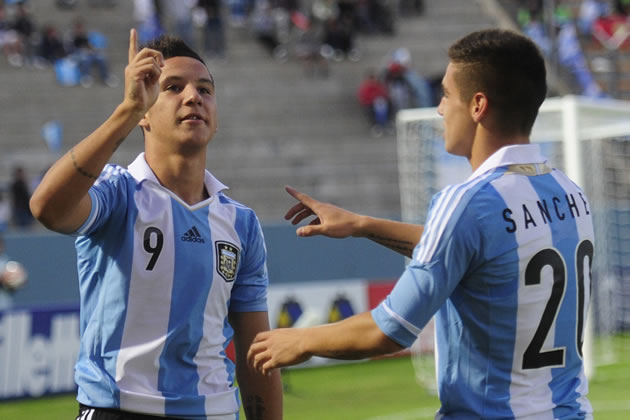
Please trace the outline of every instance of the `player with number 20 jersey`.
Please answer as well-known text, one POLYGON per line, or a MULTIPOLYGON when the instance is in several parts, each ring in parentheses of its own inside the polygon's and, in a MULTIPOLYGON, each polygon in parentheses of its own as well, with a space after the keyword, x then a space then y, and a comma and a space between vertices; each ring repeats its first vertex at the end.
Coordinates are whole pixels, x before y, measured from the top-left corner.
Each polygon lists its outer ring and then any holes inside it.
POLYGON ((511 31, 489 29, 470 33, 449 46, 449 61, 442 82, 443 95, 437 111, 443 118, 445 152, 468 159, 473 173, 465 183, 446 187, 434 197, 424 227, 361 215, 316 200, 298 191, 288 190, 299 202, 286 214, 295 224, 312 215, 317 217, 297 232, 302 236, 365 237, 413 259, 385 300, 371 312, 356 315, 330 326, 291 331, 280 329, 258 333, 247 356, 261 374, 317 356, 340 358, 359 358, 394 352, 411 345, 432 316, 436 315, 437 379, 441 404, 435 419, 463 420, 474 419, 563 420, 592 418, 592 409, 587 397, 588 383, 583 370, 582 349, 591 284, 591 267, 594 256, 594 237, 590 205, 581 189, 559 170, 551 169, 529 136, 547 92, 544 58, 532 40, 511 31))
POLYGON ((569 419, 581 412, 581 419, 593 411, 585 396, 589 388, 582 368, 582 342, 590 288, 590 267, 593 256, 593 230, 590 207, 583 192, 561 172, 547 166, 536 145, 515 145, 502 148, 481 165, 466 182, 445 188, 433 200, 423 236, 415 251, 413 260, 387 299, 372 312, 375 321, 386 334, 405 346, 412 344, 420 330, 436 312, 438 380, 442 407, 438 419, 569 419), (409 304, 417 301, 425 303, 421 306, 409 304))

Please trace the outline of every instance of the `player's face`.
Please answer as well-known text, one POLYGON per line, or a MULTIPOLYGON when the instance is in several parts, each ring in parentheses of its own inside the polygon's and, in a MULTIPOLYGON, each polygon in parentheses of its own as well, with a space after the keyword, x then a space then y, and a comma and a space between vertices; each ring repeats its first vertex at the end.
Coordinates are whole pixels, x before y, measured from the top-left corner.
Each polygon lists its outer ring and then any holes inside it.
POLYGON ((145 138, 153 140, 178 143, 183 146, 205 146, 216 132, 217 126, 217 105, 213 80, 205 65, 198 60, 188 57, 174 57, 165 60, 159 81, 160 93, 156 101, 146 114, 141 124, 145 130, 145 138))
POLYGON ((449 153, 470 158, 475 131, 476 126, 470 112, 470 104, 462 99, 461 94, 461 90, 455 79, 456 72, 463 71, 457 64, 450 63, 447 67, 445 75, 442 81, 443 92, 443 96, 438 107, 438 113, 443 116, 444 128, 445 149, 449 153))

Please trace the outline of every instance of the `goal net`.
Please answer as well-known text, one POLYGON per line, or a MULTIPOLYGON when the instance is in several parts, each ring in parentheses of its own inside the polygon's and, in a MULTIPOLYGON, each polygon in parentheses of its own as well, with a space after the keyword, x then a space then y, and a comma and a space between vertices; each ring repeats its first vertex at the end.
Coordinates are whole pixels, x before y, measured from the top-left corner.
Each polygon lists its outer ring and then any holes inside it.
MULTIPOLYGON (((593 263, 592 296, 584 348, 586 375, 593 376, 596 366, 615 362, 623 352, 630 352, 630 348, 623 348, 616 337, 630 330, 630 102, 613 100, 595 100, 572 96, 558 98, 549 98, 542 105, 532 132, 531 141, 540 144, 543 154, 549 158, 551 166, 562 170, 586 191, 592 206, 596 241, 595 257, 593 263)), ((442 120, 435 108, 403 110, 397 114, 397 138, 402 219, 407 222, 424 224, 431 197, 448 184, 463 182, 472 172, 466 159, 449 155, 444 150, 442 120)), ((420 382, 427 383, 429 377, 435 376, 425 360, 433 355, 425 350, 413 352, 417 374, 420 382)))

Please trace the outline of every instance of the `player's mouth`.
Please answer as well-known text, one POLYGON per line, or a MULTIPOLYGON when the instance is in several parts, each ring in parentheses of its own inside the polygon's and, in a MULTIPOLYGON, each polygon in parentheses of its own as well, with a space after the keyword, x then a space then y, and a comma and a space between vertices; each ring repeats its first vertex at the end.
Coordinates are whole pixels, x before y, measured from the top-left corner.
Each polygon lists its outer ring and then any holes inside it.
POLYGON ((194 113, 190 113, 179 119, 180 123, 186 122, 189 123, 205 123, 207 122, 205 118, 203 118, 200 114, 194 113))

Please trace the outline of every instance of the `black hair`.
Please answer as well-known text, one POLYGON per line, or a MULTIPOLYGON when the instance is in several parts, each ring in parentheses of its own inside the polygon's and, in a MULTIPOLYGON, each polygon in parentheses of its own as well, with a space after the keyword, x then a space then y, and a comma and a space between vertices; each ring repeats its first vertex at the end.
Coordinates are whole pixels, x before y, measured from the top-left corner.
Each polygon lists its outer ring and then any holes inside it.
POLYGON ((189 57, 197 60, 204 64, 207 68, 206 64, 199 54, 186 44, 182 39, 166 34, 167 35, 162 35, 144 44, 140 49, 147 48, 153 49, 161 52, 165 60, 174 57, 189 57))
POLYGON ((529 135, 547 91, 545 63, 541 53, 534 43, 528 38, 512 31, 496 29, 489 29, 471 33, 454 43, 449 49, 448 54, 451 62, 461 66, 461 70, 456 76, 456 82, 462 93, 462 100, 470 101, 475 93, 482 92, 486 95, 496 116, 495 121, 498 130, 505 135, 529 135))

